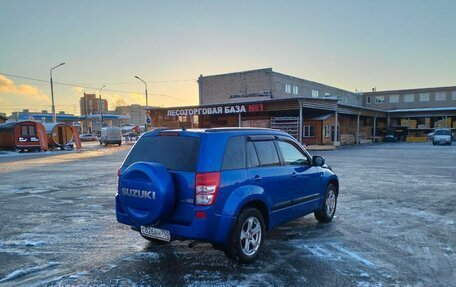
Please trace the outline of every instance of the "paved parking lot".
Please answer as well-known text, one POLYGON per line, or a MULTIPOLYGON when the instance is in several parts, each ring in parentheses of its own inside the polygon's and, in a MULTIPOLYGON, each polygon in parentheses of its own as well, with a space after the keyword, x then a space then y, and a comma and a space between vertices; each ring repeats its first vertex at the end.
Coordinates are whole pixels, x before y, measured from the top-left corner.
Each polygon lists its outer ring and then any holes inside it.
POLYGON ((127 152, 128 147, 100 149, 51 157, 41 156, 19 160, 0 158, 0 200, 2 223, 0 227, 0 286, 25 285, 125 285, 153 285, 296 286, 453 286, 456 281, 456 146, 433 146, 429 144, 392 143, 354 147, 343 147, 335 151, 321 152, 340 177, 341 191, 336 216, 331 224, 320 224, 310 215, 278 228, 268 234, 264 254, 252 265, 240 265, 225 258, 222 252, 213 250, 208 244, 201 244, 191 249, 187 247, 188 242, 176 242, 166 245, 152 245, 125 226, 116 224, 113 201, 116 188, 116 171, 127 152))

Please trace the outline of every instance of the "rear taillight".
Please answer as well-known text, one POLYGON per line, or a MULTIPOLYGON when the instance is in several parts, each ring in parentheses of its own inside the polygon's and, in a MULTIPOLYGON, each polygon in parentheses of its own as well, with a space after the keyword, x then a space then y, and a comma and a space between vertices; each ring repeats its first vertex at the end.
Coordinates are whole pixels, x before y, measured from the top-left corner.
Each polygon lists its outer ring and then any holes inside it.
POLYGON ((205 206, 214 204, 216 199, 220 183, 220 172, 210 172, 208 173, 199 173, 196 175, 195 194, 195 205, 203 205, 205 206))
POLYGON ((117 177, 120 177, 121 168, 119 168, 117 172, 117 177))

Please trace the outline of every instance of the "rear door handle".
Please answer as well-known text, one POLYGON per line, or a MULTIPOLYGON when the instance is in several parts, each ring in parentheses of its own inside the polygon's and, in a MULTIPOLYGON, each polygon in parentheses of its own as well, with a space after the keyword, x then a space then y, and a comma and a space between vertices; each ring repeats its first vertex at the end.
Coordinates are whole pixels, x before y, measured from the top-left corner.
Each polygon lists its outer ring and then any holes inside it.
POLYGON ((263 178, 262 177, 258 175, 255 175, 254 179, 253 177, 253 180, 258 181, 259 181, 263 178))

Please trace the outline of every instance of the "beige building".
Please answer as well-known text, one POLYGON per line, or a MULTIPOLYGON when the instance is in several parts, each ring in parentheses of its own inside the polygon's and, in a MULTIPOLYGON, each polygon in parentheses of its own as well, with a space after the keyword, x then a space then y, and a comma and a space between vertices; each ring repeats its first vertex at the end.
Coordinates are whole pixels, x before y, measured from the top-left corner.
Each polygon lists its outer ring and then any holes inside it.
POLYGON ((448 87, 375 92, 361 94, 276 72, 269 68, 255 70, 199 77, 199 106, 160 108, 148 108, 154 127, 224 127, 229 126, 275 128, 288 132, 301 142, 308 144, 348 144, 380 141, 387 135, 394 135, 398 140, 425 141, 429 132, 438 127, 448 127, 456 130, 456 87, 448 87))
POLYGON ((130 124, 141 126, 145 124, 146 122, 146 113, 145 106, 143 106, 136 104, 131 104, 133 105, 125 106, 120 106, 116 107, 115 112, 117 114, 125 115, 129 115, 131 120, 130 124))
POLYGON ((342 103, 358 106, 362 106, 363 100, 362 95, 327 85, 291 76, 273 71, 272 68, 262 69, 224 74, 207 76, 200 76, 198 80, 199 88, 199 99, 200 105, 243 102, 250 101, 265 101, 273 99, 308 98, 317 99, 337 99, 342 103))
POLYGON ((81 116, 97 114, 100 114, 100 112, 107 113, 108 111, 108 101, 105 99, 101 99, 101 101, 100 101, 99 97, 96 96, 96 94, 90 94, 84 93, 84 96, 80 98, 80 110, 81 116))
POLYGON ((379 91, 370 92, 364 94, 364 106, 384 110, 388 113, 389 119, 389 123, 388 127, 392 130, 407 130, 407 134, 409 141, 413 138, 420 141, 425 140, 427 134, 431 132, 436 128, 451 128, 456 131, 456 86, 440 87, 414 89, 379 91))

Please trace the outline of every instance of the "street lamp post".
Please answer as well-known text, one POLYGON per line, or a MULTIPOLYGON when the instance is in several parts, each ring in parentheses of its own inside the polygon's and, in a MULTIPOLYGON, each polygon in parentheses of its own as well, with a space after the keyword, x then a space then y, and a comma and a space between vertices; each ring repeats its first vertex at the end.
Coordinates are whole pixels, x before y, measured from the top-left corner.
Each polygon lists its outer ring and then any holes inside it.
POLYGON ((107 87, 104 85, 100 88, 99 93, 99 102, 100 108, 99 106, 100 114, 100 129, 102 128, 103 120, 103 108, 101 96, 101 92, 104 87, 107 87))
MULTIPOLYGON (((148 96, 147 87, 147 83, 139 77, 137 76, 134 77, 136 78, 145 84, 145 88, 146 102, 146 109, 148 106, 148 96)), ((147 121, 145 124, 145 131, 147 131, 147 121)), ((146 112, 146 122, 148 117, 147 114, 147 110, 146 112)))
POLYGON ((62 63, 50 69, 50 77, 51 91, 52 107, 52 111, 53 123, 55 123, 57 122, 56 118, 55 107, 54 100, 53 85, 52 70, 65 64, 66 63, 62 63))

